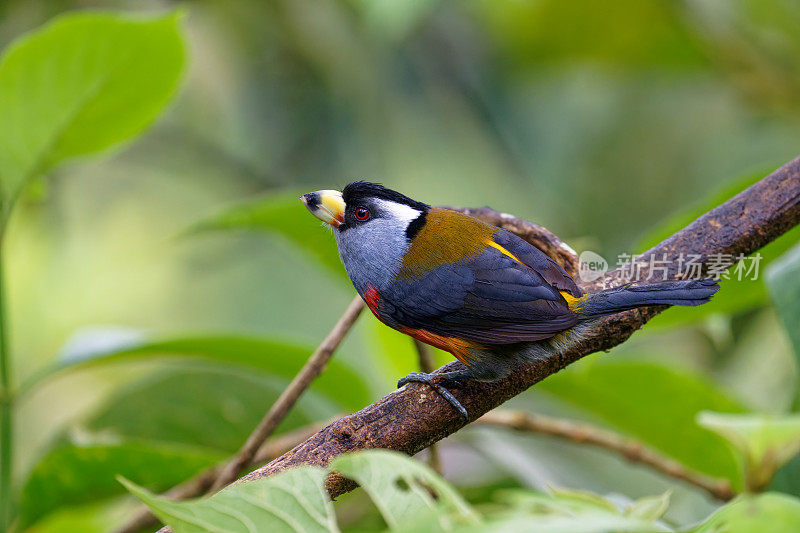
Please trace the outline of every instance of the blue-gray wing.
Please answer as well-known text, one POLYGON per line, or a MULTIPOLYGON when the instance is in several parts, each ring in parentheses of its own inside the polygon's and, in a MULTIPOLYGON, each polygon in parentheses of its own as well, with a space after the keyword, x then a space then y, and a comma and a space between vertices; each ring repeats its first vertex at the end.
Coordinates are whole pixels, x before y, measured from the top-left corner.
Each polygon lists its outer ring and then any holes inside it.
POLYGON ((471 261, 445 264, 412 281, 397 280, 389 289, 381 292, 381 311, 400 325, 413 329, 422 329, 438 335, 455 337, 486 344, 505 344, 546 339, 576 324, 577 316, 568 306, 560 290, 579 297, 580 291, 570 277, 541 251, 524 241, 519 240, 536 252, 530 250, 502 234, 507 232, 501 232, 494 241, 522 262, 518 261, 494 247, 490 247, 471 261))
POLYGON ((501 230, 494 238, 495 242, 510 252, 522 262, 540 274, 545 281, 560 291, 564 291, 575 297, 580 297, 582 292, 575 282, 564 269, 546 254, 520 237, 506 230, 501 230))

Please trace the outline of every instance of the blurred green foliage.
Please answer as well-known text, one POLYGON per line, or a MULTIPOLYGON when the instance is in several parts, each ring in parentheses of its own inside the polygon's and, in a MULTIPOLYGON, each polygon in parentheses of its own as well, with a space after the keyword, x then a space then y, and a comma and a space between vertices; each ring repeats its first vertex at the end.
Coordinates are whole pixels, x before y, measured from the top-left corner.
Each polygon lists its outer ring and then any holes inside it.
MULTIPOLYGON (((617 254, 641 251, 797 154, 800 138, 800 9, 792 0, 565 2, 553 0, 448 2, 432 0, 249 0, 188 2, 179 16, 167 0, 8 0, 0 4, 0 171, 6 220, 11 197, 18 200, 2 241, 14 382, 22 394, 14 407, 14 481, 19 531, 108 531, 133 511, 115 474, 159 492, 234 451, 352 297, 329 234, 297 203, 296 194, 368 176, 431 204, 490 206, 544 224, 580 249, 593 249, 614 264, 617 254), (60 165, 144 133, 184 78, 176 104, 137 142, 103 157, 60 165), (126 10, 128 17, 84 12, 71 19, 65 13, 90 8, 126 10), (109 344, 120 326, 140 333, 109 344)), ((620 348, 582 361, 514 400, 518 408, 594 421, 636 439, 699 471, 743 484, 737 453, 719 436, 695 424, 698 411, 741 413, 745 424, 762 422, 763 405, 781 414, 787 397, 795 397, 800 331, 797 309, 797 228, 762 251, 764 281, 728 281, 712 305, 669 311, 620 348)), ((607 454, 545 438, 455 435, 441 446, 447 480, 470 489, 479 512, 498 505, 496 488, 556 485, 620 494, 630 501, 673 490, 665 515, 648 517, 672 529, 699 522, 720 506, 690 487, 612 459, 607 454)), ((368 317, 356 327, 315 385, 278 432, 360 406, 393 388, 393 381, 417 365, 411 342, 368 317)), ((515 510, 494 524, 512 529, 535 512, 543 525, 586 512, 585 523, 630 526, 629 517, 598 497, 523 492, 500 506, 515 510)), ((700 531, 736 524, 745 532, 797 520, 797 501, 787 495, 744 496, 716 512, 700 531)), ((338 502, 342 529, 363 530, 385 520, 354 493, 338 502)), ((800 496, 797 458, 776 475, 775 489, 800 496)), ((660 509, 660 500, 648 499, 638 508, 660 509)))
POLYGON ((298 208, 298 193, 289 195, 273 196, 246 204, 236 206, 200 222, 189 230, 190 235, 209 231, 238 230, 263 231, 284 237, 309 254, 309 260, 316 262, 342 277, 343 281, 347 283, 346 273, 339 259, 335 243, 329 231, 319 231, 322 226, 320 222, 298 208))
POLYGON ((722 439, 693 423, 697 415, 703 409, 719 411, 738 412, 744 408, 702 376, 675 369, 666 364, 627 359, 618 361, 603 355, 593 355, 590 359, 556 374, 543 381, 539 388, 581 408, 627 434, 634 436, 698 471, 731 480, 735 486, 742 486, 738 466, 722 439))
MULTIPOLYGON (((90 338, 84 338, 82 343, 73 343, 53 366, 44 368, 39 379, 51 378, 57 372, 67 373, 94 367, 155 359, 174 358, 198 359, 233 367, 237 366, 266 375, 289 380, 295 376, 307 359, 313 347, 296 345, 278 340, 229 335, 209 336, 190 336, 151 341, 126 339, 115 340, 113 335, 94 334, 102 337, 105 346, 92 348, 90 338)), ((340 403, 343 408, 355 409, 363 405, 370 396, 368 387, 360 375, 337 361, 332 361, 327 365, 325 373, 314 382, 313 390, 323 393, 340 403), (344 391, 340 385, 345 382, 349 385, 344 391)), ((38 385, 35 377, 23 385, 29 388, 38 385)))
POLYGON ((197 447, 136 441, 114 444, 97 444, 60 447, 41 460, 30 473, 20 497, 18 526, 24 528, 52 512, 62 508, 84 504, 122 492, 120 485, 116 482, 115 474, 133 476, 157 490, 165 490, 224 458, 218 453, 197 447))
POLYGON ((797 361, 800 362, 800 282, 800 246, 796 246, 788 252, 767 271, 767 283, 772 298, 785 327, 793 346, 797 361))

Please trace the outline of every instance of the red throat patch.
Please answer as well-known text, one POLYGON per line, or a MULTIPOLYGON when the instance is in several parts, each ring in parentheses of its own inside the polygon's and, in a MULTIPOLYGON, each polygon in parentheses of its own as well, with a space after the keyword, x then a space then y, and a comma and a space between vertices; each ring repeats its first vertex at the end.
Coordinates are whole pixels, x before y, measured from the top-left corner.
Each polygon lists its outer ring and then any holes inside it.
MULTIPOLYGON (((402 327, 398 330, 422 342, 451 353, 456 359, 469 366, 474 355, 471 353, 470 348, 476 348, 481 349, 485 348, 483 345, 454 337, 443 336, 432 333, 423 329, 414 329, 406 327, 402 327)), ((379 320, 383 321, 378 311, 381 299, 379 292, 372 284, 367 284, 364 294, 364 298, 365 302, 371 311, 379 320)))
POLYGON ((367 305, 373 314, 381 321, 381 318, 378 311, 378 307, 380 303, 381 298, 379 293, 377 289, 371 284, 367 284, 364 294, 364 298, 367 305))

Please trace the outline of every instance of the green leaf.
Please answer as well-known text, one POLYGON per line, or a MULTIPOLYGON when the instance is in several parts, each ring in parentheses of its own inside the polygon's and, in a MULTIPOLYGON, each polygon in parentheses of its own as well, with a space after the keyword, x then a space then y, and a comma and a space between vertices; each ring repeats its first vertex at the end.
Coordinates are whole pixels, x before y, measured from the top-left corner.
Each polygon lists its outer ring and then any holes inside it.
POLYGON ((0 152, 0 197, 13 198, 25 183, 66 159, 96 152, 129 139, 143 131, 154 119, 170 99, 178 86, 184 62, 184 45, 179 26, 181 17, 177 12, 158 18, 137 18, 105 13, 80 12, 60 16, 48 24, 18 39, 8 47, 0 61, 0 152))
MULTIPOLYGON (((119 437, 153 440, 212 448, 221 452, 235 453, 283 390, 283 384, 267 378, 238 371, 219 371, 197 368, 163 370, 145 377, 117 390, 84 425, 91 432, 119 437)), ((315 403, 309 403, 310 397, 303 397, 281 424, 280 431, 286 431, 312 422, 315 417, 326 416, 315 403)), ((333 415, 336 409, 328 406, 327 415, 333 415)))
POLYGON ((745 495, 740 496, 717 511, 703 523, 691 532, 693 533, 753 533, 797 531, 800 527, 800 499, 783 494, 775 493, 765 493, 757 496, 745 495))
POLYGON ((115 444, 96 444, 84 446, 70 445, 56 448, 38 462, 30 473, 22 489, 19 508, 20 530, 60 508, 96 501, 125 493, 114 478, 119 473, 155 490, 164 490, 187 479, 199 471, 223 460, 225 455, 203 448, 139 441, 123 441, 115 444))
POLYGON ((796 246, 772 264, 767 271, 766 281, 772 299, 793 346, 796 360, 800 367, 800 246, 796 246))
POLYGON ((485 526, 474 528, 467 528, 466 531, 535 531, 544 533, 559 532, 593 532, 624 531, 637 532, 668 531, 669 529, 657 521, 668 504, 668 493, 659 497, 645 498, 625 509, 621 509, 610 500, 596 494, 586 491, 562 489, 552 489, 547 493, 524 490, 501 491, 499 499, 505 506, 493 513, 497 518, 489 517, 485 526))
MULTIPOLYGON (((655 326, 671 326, 697 323, 698 319, 717 313, 731 314, 766 304, 768 300, 766 287, 761 278, 766 266, 779 257, 800 240, 800 225, 790 230, 782 236, 758 251, 761 258, 759 264, 759 279, 737 279, 721 280, 719 292, 714 296, 712 304, 698 307, 686 308, 675 307, 655 318, 653 322, 655 326)), ((769 173, 773 169, 763 169, 740 178, 715 193, 700 203, 670 218, 646 235, 636 247, 641 251, 649 249, 691 223, 700 216, 723 203, 755 183, 769 173)))
POLYGON ((573 515, 581 512, 592 511, 610 512, 619 515, 616 505, 604 497, 588 491, 559 488, 553 488, 548 492, 541 492, 521 489, 517 490, 503 491, 499 494, 499 500, 513 508, 520 509, 532 514, 556 514, 573 515))
POLYGON ((338 456, 329 464, 330 468, 355 481, 364 489, 378 508, 390 529, 397 530, 425 523, 427 531, 451 531, 456 523, 475 523, 480 519, 477 514, 452 486, 425 465, 398 452, 374 449, 338 456))
POLYGON ((558 514, 568 516, 573 516, 585 513, 593 513, 610 514, 618 516, 630 516, 650 523, 657 522, 666 511, 669 505, 671 491, 667 491, 663 495, 642 498, 631 503, 627 508, 621 509, 612 501, 602 496, 587 491, 559 488, 553 488, 548 492, 536 492, 528 490, 519 490, 503 491, 499 494, 501 501, 513 508, 534 515, 558 514))
POLYGON ((334 238, 326 224, 322 223, 308 212, 295 193, 268 197, 232 207, 197 224, 189 230, 189 234, 220 230, 240 230, 263 231, 282 236, 293 243, 308 254, 321 265, 346 280, 346 273, 340 261, 334 238))
MULTIPOLYGON (((151 360, 162 358, 197 358, 228 365, 234 364, 254 368, 266 374, 292 379, 311 355, 314 349, 272 340, 245 336, 198 336, 149 341, 123 334, 116 342, 114 338, 97 340, 87 339, 68 349, 64 356, 52 367, 44 370, 24 385, 23 389, 29 389, 36 381, 59 371, 74 370, 121 362, 151 360)), ((360 375, 338 361, 334 357, 328 364, 325 370, 314 382, 311 389, 334 399, 347 409, 359 409, 369 402, 372 396, 368 387, 360 375)))
POLYGON ((776 471, 800 451, 800 414, 778 416, 751 414, 726 414, 710 412, 703 412, 698 415, 697 423, 702 426, 714 431, 726 438, 740 454, 744 469, 746 485, 750 490, 759 491, 768 485, 776 471))
POLYGON ((151 508, 154 514, 177 533, 204 533, 208 532, 229 533, 258 533, 339 532, 333 505, 323 487, 327 472, 320 467, 304 466, 279 473, 270 477, 232 486, 206 499, 176 502, 156 496, 124 478, 119 479, 127 489, 151 508))
POLYGON ((132 515, 138 502, 125 495, 87 504, 76 504, 62 507, 44 517, 33 525, 25 530, 25 533, 58 533, 71 532, 92 533, 107 533, 117 527, 132 515))
POLYGON ((783 467, 776 472, 772 482, 767 488, 770 490, 787 493, 796 496, 800 496, 800 455, 796 455, 783 467))
POLYGON ((661 518, 669 507, 671 491, 667 491, 658 496, 645 497, 638 499, 627 509, 626 514, 647 520, 657 520, 661 518))
POLYGON ((459 528, 458 533, 514 533, 522 531, 529 533, 609 533, 614 532, 637 533, 649 533, 671 531, 669 528, 634 517, 594 511, 588 511, 575 516, 561 515, 532 516, 523 514, 491 520, 484 525, 459 528))
POLYGON ((636 438, 691 468, 712 476, 728 478, 736 486, 741 486, 741 473, 735 457, 724 440, 714 433, 696 425, 695 416, 702 410, 741 412, 743 408, 702 376, 679 370, 661 364, 639 360, 617 359, 598 353, 546 379, 536 387, 583 409, 616 429, 636 438))

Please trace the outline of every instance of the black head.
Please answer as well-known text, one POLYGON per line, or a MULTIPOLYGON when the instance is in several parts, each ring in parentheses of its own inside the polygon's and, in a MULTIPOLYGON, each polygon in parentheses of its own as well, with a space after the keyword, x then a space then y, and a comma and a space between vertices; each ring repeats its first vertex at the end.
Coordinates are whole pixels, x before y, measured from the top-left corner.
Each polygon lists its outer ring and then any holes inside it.
POLYGON ((431 207, 427 204, 416 201, 398 192, 387 188, 380 184, 366 181, 357 181, 349 184, 343 189, 342 198, 345 203, 344 223, 337 229, 344 231, 351 227, 365 224, 374 219, 398 216, 399 212, 403 212, 403 217, 408 214, 401 209, 391 208, 392 204, 409 207, 418 213, 413 218, 420 217, 414 228, 424 221, 424 215, 431 207), (393 203, 391 204, 380 203, 383 201, 393 203))
POLYGON ((360 202, 367 201, 371 199, 381 199, 407 205, 420 211, 425 211, 431 207, 427 204, 416 201, 400 193, 386 187, 380 184, 366 181, 356 181, 346 185, 342 192, 342 197, 347 206, 354 206, 360 202))

